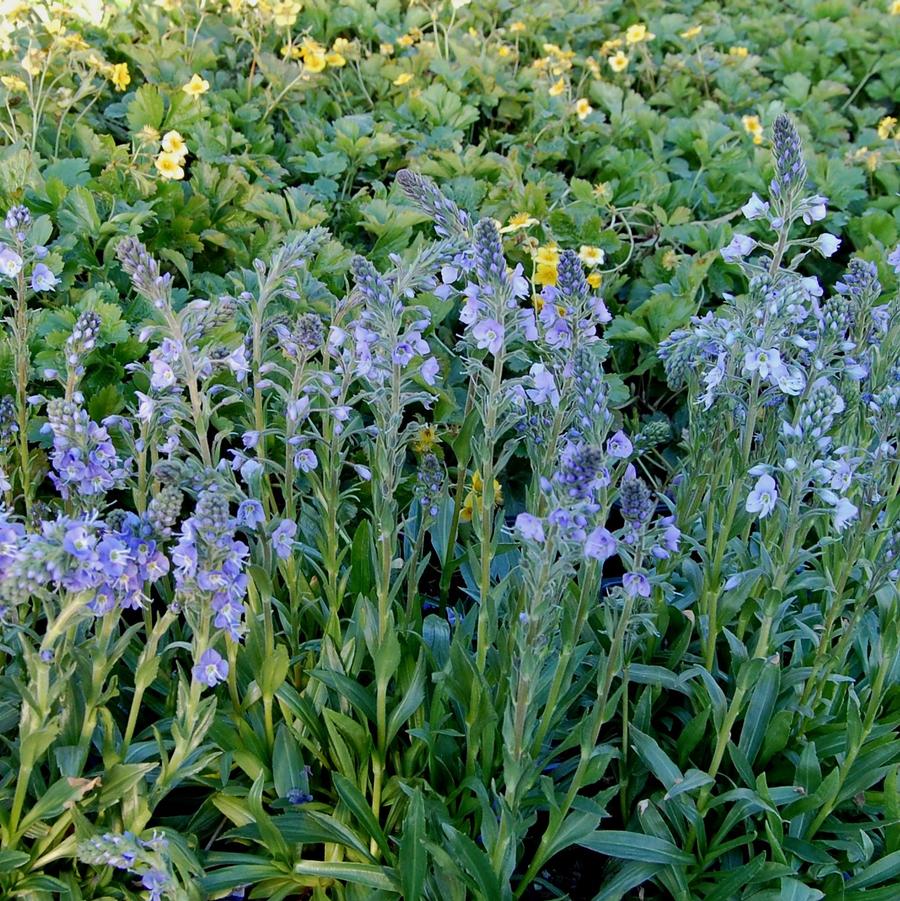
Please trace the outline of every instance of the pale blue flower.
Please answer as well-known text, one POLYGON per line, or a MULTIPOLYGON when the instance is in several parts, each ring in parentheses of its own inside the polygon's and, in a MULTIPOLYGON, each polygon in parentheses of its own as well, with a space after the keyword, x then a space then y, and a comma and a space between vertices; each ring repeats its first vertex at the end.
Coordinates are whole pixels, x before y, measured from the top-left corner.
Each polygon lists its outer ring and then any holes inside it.
POLYGON ((778 497, 777 485, 773 477, 768 474, 764 474, 759 477, 754 488, 749 494, 745 508, 749 513, 758 513, 760 518, 764 518, 770 514, 774 508, 778 497))

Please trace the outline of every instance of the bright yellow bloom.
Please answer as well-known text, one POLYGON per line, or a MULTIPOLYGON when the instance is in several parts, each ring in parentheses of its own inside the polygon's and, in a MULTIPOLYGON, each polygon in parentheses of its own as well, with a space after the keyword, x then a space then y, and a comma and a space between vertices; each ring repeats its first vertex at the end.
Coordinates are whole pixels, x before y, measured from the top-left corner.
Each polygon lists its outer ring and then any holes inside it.
POLYGON ((437 428, 433 425, 423 425, 421 425, 412 444, 413 451, 420 454, 428 453, 438 442, 438 437, 437 428))
POLYGON ((558 265, 560 256, 558 246, 550 244, 539 247, 535 254, 535 259, 538 264, 549 265, 554 267, 558 265))
POLYGON ((183 160, 173 154, 163 152, 158 155, 155 161, 155 166, 161 176, 168 180, 180 180, 184 178, 184 170, 181 164, 183 160))
POLYGON ((415 38, 410 34, 406 34, 397 39, 397 43, 402 47, 406 48, 412 46, 415 42, 415 38))
POLYGON ((205 93, 209 90, 210 86, 209 82, 201 77, 200 75, 195 73, 192 77, 189 82, 182 86, 183 92, 192 97, 197 97, 205 93))
POLYGON ((163 135, 161 143, 162 150, 166 153, 178 158, 181 163, 188 154, 188 148, 183 138, 178 131, 171 130, 163 135))
POLYGON ((24 80, 17 76, 3 75, 5 76, 0 76, 0 81, 7 90, 11 92, 25 92, 27 89, 27 85, 24 80))
POLYGON ((645 24, 635 24, 628 27, 625 33, 625 40, 627 44, 632 45, 651 40, 655 38, 655 34, 649 32, 645 24))
POLYGON ((528 228, 538 223, 537 219, 524 212, 520 212, 511 216, 506 226, 501 227, 499 230, 501 234, 511 233, 517 231, 528 228))
POLYGON ((681 37, 688 40, 692 39, 698 36, 702 31, 702 26, 696 25, 686 30, 680 34, 681 37))
POLYGON ((605 253, 601 248, 590 245, 582 245, 579 250, 578 257, 586 266, 591 267, 602 265, 605 259, 605 253))
POLYGON ((889 140, 898 122, 897 118, 893 116, 886 116, 878 123, 877 131, 879 138, 883 140, 889 140))
POLYGON ((536 284, 545 285, 550 285, 555 286, 557 282, 558 276, 557 266, 554 264, 545 264, 541 263, 536 267, 533 280, 536 284))
POLYGON ((510 24, 509 29, 510 33, 520 33, 525 31, 526 27, 524 23, 518 21, 510 24))
POLYGON ((327 59, 325 54, 309 53, 303 55, 303 70, 312 74, 317 74, 323 71, 327 65, 327 59))
POLYGON ((347 58, 354 56, 358 49, 356 43, 340 36, 333 41, 332 52, 347 58))
POLYGON ((126 63, 119 63, 112 66, 109 72, 109 76, 110 80, 118 91, 123 92, 132 80, 126 63))
POLYGON ((504 44, 500 44, 497 49, 497 53, 498 57, 502 59, 507 58, 512 55, 513 49, 508 45, 504 44))
POLYGON ((586 280, 592 289, 596 290, 600 288, 603 279, 602 274, 595 272, 591 272, 586 278, 586 280))
POLYGON ((581 98, 576 101, 575 107, 575 111, 578 117, 582 121, 593 112, 593 109, 589 102, 586 98, 581 98))
POLYGON ((739 58, 745 58, 748 56, 749 52, 748 48, 743 46, 733 46, 729 48, 729 55, 739 58))
MULTIPOLYGON (((467 495, 460 513, 460 520, 464 522, 471 522, 476 507, 480 514, 484 509, 483 496, 483 481, 479 472, 475 472, 472 477, 471 489, 467 495)), ((503 502, 502 490, 498 481, 494 478, 493 482, 494 494, 494 506, 500 506, 503 502)))
POLYGON ((333 51, 325 55, 325 59, 328 65, 335 67, 343 67, 346 63, 346 58, 341 54, 333 51))
POLYGON ((746 133, 752 136, 754 144, 761 144, 763 139, 763 128, 758 116, 754 115, 746 115, 742 117, 742 123, 746 133))
POLYGON ((301 9, 301 4, 292 0, 282 0, 282 2, 275 3, 272 8, 273 19, 276 25, 280 27, 291 28, 295 23, 298 15, 301 9))
POLYGON ((393 84, 396 86, 403 86, 409 83, 414 77, 413 73, 405 72, 399 75, 394 79, 393 84))
POLYGON ((893 0, 890 9, 890 15, 900 15, 900 0, 893 0))
POLYGON ((621 51, 619 51, 611 57, 610 56, 609 63, 610 67, 613 71, 618 73, 624 71, 627 67, 629 63, 629 57, 621 51))
POLYGON ((382 55, 389 56, 393 55, 394 51, 394 46, 390 43, 380 43, 379 51, 382 55))
POLYGON ((561 78, 551 85, 548 92, 550 96, 555 97, 564 93, 566 88, 565 79, 561 78))

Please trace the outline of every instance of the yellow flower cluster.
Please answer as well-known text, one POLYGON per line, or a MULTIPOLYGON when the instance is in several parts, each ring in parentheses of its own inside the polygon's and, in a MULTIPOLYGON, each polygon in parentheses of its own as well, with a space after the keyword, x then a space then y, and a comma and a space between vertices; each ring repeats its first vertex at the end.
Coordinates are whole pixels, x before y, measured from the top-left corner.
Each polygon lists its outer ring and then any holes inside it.
POLYGON ((900 130, 897 129, 898 119, 893 116, 885 116, 878 124, 877 131, 879 138, 886 141, 892 138, 896 139, 900 139, 900 130))
POLYGON ((438 442, 438 435, 437 428, 431 424, 424 424, 420 426, 412 443, 412 448, 415 453, 420 454, 425 454, 432 450, 438 442))
POLYGON ((695 25, 680 33, 680 35, 683 39, 690 40, 694 38, 699 36, 703 29, 701 25, 695 25))
POLYGON ((300 44, 289 43, 281 48, 281 54, 287 58, 302 60, 304 73, 315 74, 324 71, 326 67, 340 68, 347 64, 347 58, 352 58, 358 52, 358 45, 344 38, 336 38, 330 50, 312 38, 306 36, 300 44))
POLYGON ((741 46, 731 46, 728 52, 730 56, 737 58, 745 58, 749 55, 749 51, 747 47, 741 46))
MULTIPOLYGON (((484 486, 481 474, 477 471, 472 475, 471 487, 464 501, 460 514, 460 520, 464 522, 471 522, 475 511, 482 512, 484 508, 484 501, 483 496, 484 486)), ((493 483, 495 506, 500 506, 503 502, 502 490, 498 481, 494 478, 493 483)))
POLYGON ((179 132, 172 130, 163 135, 161 143, 161 151, 157 156, 154 162, 155 167, 162 178, 169 180, 182 180, 185 174, 183 166, 188 154, 188 147, 179 132))
POLYGON ((762 144, 763 140, 763 127, 758 116, 754 115, 746 115, 742 117, 742 123, 745 130, 748 135, 752 136, 753 143, 757 145, 762 144))
POLYGON ((551 43, 544 43, 542 48, 545 55, 535 60, 532 64, 532 68, 539 72, 546 71, 556 79, 572 69, 575 56, 575 51, 561 49, 558 45, 551 43))
POLYGON ((869 172, 874 172, 881 161, 881 152, 877 150, 869 150, 868 147, 863 146, 854 151, 849 157, 850 161, 863 164, 869 172))

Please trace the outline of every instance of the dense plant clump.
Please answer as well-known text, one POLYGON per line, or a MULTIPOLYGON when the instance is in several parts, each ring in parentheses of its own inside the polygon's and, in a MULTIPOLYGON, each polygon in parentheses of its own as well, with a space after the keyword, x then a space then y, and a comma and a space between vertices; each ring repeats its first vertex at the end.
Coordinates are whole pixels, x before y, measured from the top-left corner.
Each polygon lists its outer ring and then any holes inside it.
POLYGON ((900 883, 900 524, 900 326, 896 96, 898 3, 670 4, 492 3, 72 2, 0 6, 1 210, 0 237, 0 699, 0 896, 33 899, 373 898, 442 899, 628 898, 889 901, 900 883))

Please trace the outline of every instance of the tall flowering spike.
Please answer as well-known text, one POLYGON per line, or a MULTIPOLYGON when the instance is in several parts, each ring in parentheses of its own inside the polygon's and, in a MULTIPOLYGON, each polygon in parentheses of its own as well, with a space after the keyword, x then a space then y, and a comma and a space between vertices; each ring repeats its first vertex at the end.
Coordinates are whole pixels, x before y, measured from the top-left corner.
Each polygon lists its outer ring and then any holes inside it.
POLYGON ((163 537, 169 537, 181 511, 183 500, 183 495, 180 489, 171 485, 167 485, 156 495, 150 501, 147 511, 147 518, 156 533, 163 537))
POLYGON ((151 256, 144 245, 135 237, 126 237, 117 245, 116 254, 124 270, 129 276, 136 291, 158 307, 162 306, 167 299, 171 287, 172 275, 161 272, 158 262, 151 256))
POLYGON ((397 181, 406 196, 433 219, 436 232, 443 237, 464 237, 470 233, 470 224, 468 215, 444 195, 431 179, 407 169, 401 169, 397 175, 397 181))
POLYGON ((856 257, 850 261, 847 271, 840 281, 836 283, 835 288, 839 293, 854 300, 861 305, 869 304, 880 296, 882 287, 878 278, 878 271, 875 264, 856 257))
POLYGON ((474 246, 476 269, 482 281, 493 284, 503 284, 508 280, 507 271, 507 266, 498 229, 496 223, 490 219, 482 219, 476 224, 474 246))
POLYGON ((94 311, 85 311, 80 314, 66 343, 65 350, 66 364, 70 371, 78 375, 83 374, 84 370, 83 362, 88 353, 94 348, 101 324, 100 318, 94 311))
POLYGON ((576 435, 584 438, 593 435, 598 436, 604 432, 608 417, 606 409, 606 394, 603 378, 603 368, 597 354, 593 353, 586 347, 578 347, 575 352, 573 363, 574 388, 576 397, 576 420, 574 430, 576 435))
POLYGON ((392 301, 392 293, 390 287, 371 262, 361 256, 357 255, 352 258, 350 267, 357 287, 368 303, 378 306, 390 305, 392 301))
POLYGON ((574 251, 567 249, 561 253, 557 269, 557 289, 564 298, 580 298, 586 296, 590 289, 585 277, 582 263, 574 251))
POLYGON ((566 487, 567 494, 573 499, 586 499, 590 497, 595 480, 602 473, 605 456, 600 448, 589 446, 575 448, 565 461, 559 475, 559 479, 566 487))
POLYGON ((677 329, 661 342, 656 353, 662 361, 668 382, 671 387, 677 389, 684 385, 691 370, 700 358, 703 346, 706 341, 705 337, 690 329, 677 329))
POLYGON ((773 130, 773 149, 776 167, 776 178, 772 185, 774 194, 786 195, 802 188, 805 182, 807 173, 800 137, 794 124, 789 116, 782 114, 776 118, 773 130))
POLYGON ((17 416, 15 402, 12 396, 8 395, 0 398, 0 454, 4 453, 11 447, 16 435, 18 431, 17 416))
POLYGON ((650 490, 644 481, 639 478, 623 480, 620 491, 620 503, 623 517, 632 528, 636 529, 648 521, 654 512, 655 506, 650 490))
POLYGON ((439 512, 438 504, 443 486, 444 470, 439 458, 432 451, 422 457, 417 472, 417 482, 415 491, 424 514, 433 517, 437 516, 439 512))

